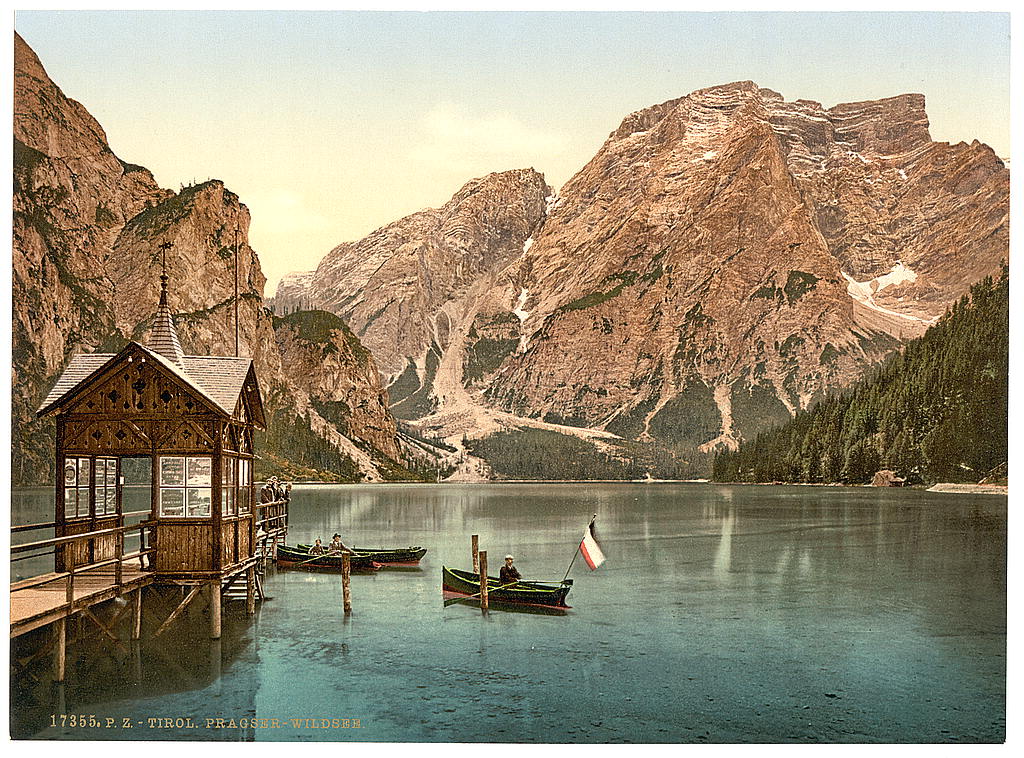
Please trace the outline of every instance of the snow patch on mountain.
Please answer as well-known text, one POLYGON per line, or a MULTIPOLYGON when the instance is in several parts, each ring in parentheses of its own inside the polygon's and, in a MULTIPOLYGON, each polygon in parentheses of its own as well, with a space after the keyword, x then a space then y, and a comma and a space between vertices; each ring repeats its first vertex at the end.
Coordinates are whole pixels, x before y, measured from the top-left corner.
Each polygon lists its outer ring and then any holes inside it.
POLYGON ((521 329, 521 333, 517 350, 520 353, 525 353, 528 347, 529 339, 529 335, 525 330, 525 321, 531 313, 523 309, 529 294, 527 288, 523 288, 520 294, 513 312, 520 321, 521 329))
POLYGON ((847 281, 847 292, 851 297, 869 308, 878 312, 908 320, 932 324, 936 319, 924 319, 912 315, 901 313, 884 308, 876 303, 874 297, 885 288, 902 284, 915 282, 919 276, 899 260, 888 273, 860 283, 845 271, 840 272, 847 281))

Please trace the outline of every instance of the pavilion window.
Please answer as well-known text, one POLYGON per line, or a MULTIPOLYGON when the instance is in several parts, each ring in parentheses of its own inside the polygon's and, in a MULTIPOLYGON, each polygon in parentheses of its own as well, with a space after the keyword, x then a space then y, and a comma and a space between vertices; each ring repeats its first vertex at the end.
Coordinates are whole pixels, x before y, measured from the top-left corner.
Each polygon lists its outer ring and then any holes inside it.
POLYGON ((90 516, 90 458, 82 458, 66 457, 64 464, 64 490, 65 514, 66 518, 86 517, 90 516))
POLYGON ((222 460, 222 481, 223 515, 228 516, 236 515, 237 510, 237 471, 238 463, 237 459, 225 456, 222 460))
POLYGON ((95 462, 95 484, 96 494, 95 501, 96 515, 113 514, 117 513, 117 492, 118 460, 114 458, 97 458, 95 462))
POLYGON ((252 478, 252 462, 247 459, 238 459, 238 512, 242 514, 246 514, 250 512, 250 499, 252 478))
POLYGON ((208 456, 168 456, 160 458, 160 475, 159 512, 161 517, 207 518, 211 516, 213 458, 208 456))

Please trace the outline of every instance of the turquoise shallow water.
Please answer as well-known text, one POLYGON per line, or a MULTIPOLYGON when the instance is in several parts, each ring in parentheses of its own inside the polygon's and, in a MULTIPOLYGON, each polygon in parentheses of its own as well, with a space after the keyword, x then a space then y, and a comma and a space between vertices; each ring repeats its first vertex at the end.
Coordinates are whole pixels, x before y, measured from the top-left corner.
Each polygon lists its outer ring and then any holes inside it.
POLYGON ((12 722, 16 735, 55 739, 212 739, 473 742, 1001 742, 1005 736, 1006 498, 858 488, 721 486, 701 484, 298 486, 292 500, 289 543, 304 542, 340 531, 350 545, 425 545, 429 550, 418 571, 387 571, 352 577, 353 615, 344 619, 338 575, 269 569, 265 587, 272 597, 250 621, 236 607, 227 610, 223 640, 209 643, 202 618, 133 656, 97 643, 82 645, 64 693, 38 687, 12 690, 12 722), (494 566, 510 551, 525 578, 556 579, 563 575, 591 513, 599 513, 597 524, 609 561, 593 573, 577 560, 568 612, 560 616, 481 610, 458 604, 444 609, 440 587, 441 565, 470 568, 470 535, 477 533, 494 566), (132 722, 132 729, 53 726, 51 713, 76 712, 132 722), (148 718, 193 720, 152 726, 148 718))

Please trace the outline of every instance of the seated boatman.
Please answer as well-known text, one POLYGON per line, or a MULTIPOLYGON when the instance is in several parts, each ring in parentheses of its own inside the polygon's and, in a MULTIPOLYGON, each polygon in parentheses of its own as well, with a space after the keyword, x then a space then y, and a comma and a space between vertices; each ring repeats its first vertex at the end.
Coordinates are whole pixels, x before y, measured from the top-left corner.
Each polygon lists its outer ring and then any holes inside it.
POLYGON ((320 538, 316 538, 315 543, 309 549, 308 554, 313 555, 322 555, 327 553, 327 549, 323 546, 320 538))
POLYGON ((505 555, 505 563, 500 570, 500 582, 502 585, 515 583, 521 579, 521 575, 513 565, 514 557, 511 555, 505 555))
POLYGON ((328 548, 331 553, 349 553, 353 555, 354 551, 343 544, 341 540, 340 534, 336 533, 333 536, 332 541, 329 545, 328 548))

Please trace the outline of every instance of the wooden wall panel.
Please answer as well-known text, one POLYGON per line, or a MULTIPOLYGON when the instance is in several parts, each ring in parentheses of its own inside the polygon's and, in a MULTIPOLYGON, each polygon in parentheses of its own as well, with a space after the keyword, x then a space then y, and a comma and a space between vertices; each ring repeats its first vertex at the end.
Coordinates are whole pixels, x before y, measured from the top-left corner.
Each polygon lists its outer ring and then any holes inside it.
POLYGON ((224 522, 222 528, 222 565, 226 567, 246 560, 252 557, 252 547, 250 537, 250 531, 251 517, 235 519, 224 522))
POLYGON ((163 572, 213 571, 213 525, 208 522, 165 522, 158 523, 157 533, 156 571, 163 572))
MULTIPOLYGON (((67 558, 71 557, 75 566, 81 566, 90 562, 90 553, 88 541, 82 541, 64 545, 62 548, 65 559, 60 567, 62 571, 67 569, 67 558)), ((66 521, 62 536, 71 536, 92 531, 92 523, 88 520, 66 521)))
POLYGON ((222 537, 221 541, 222 553, 222 566, 226 567, 234 564, 238 562, 238 558, 235 549, 235 536, 238 522, 234 520, 222 522, 222 537))
POLYGON ((240 560, 246 559, 252 557, 253 553, 253 546, 251 545, 250 536, 252 516, 244 519, 240 519, 238 523, 239 537, 238 543, 239 547, 240 560))
MULTIPOLYGON (((98 561, 114 558, 116 556, 117 542, 117 535, 108 535, 95 538, 92 540, 93 546, 93 560, 98 561)), ((119 518, 116 516, 108 516, 96 520, 93 525, 92 530, 100 530, 119 526, 119 518)))

